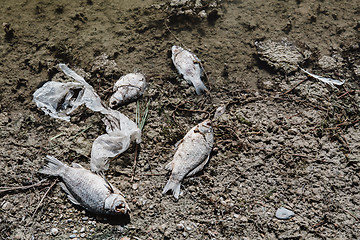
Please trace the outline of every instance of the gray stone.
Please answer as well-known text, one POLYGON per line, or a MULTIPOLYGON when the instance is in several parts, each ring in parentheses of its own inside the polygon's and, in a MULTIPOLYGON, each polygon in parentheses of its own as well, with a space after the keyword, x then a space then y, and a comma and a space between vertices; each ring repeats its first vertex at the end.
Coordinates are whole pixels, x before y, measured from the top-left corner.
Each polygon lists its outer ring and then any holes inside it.
POLYGON ((283 207, 279 207, 281 208, 277 209, 276 214, 275 216, 279 219, 285 220, 289 219, 294 216, 295 216, 295 213, 290 210, 287 209, 283 207))

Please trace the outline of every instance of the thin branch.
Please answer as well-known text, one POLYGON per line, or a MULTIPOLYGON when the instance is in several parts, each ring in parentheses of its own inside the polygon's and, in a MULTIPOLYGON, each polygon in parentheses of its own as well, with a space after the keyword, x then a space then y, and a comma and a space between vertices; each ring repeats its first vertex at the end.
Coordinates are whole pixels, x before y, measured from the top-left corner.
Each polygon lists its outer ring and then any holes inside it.
POLYGON ((25 186, 11 187, 0 187, 0 194, 10 191, 23 190, 24 190, 34 187, 41 186, 45 186, 50 184, 48 183, 43 183, 48 179, 44 179, 37 183, 30 185, 25 186))
POLYGON ((57 183, 58 179, 55 179, 51 185, 50 185, 48 189, 43 196, 36 208, 32 216, 33 219, 35 215, 42 203, 49 192, 56 183, 57 183))

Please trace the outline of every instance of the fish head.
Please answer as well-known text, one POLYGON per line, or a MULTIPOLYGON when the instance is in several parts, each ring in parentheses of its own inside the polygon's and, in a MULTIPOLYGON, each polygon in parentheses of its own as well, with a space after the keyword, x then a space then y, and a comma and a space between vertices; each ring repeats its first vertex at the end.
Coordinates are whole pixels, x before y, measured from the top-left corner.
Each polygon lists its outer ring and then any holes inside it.
POLYGON ((172 51, 172 55, 174 56, 178 54, 179 53, 185 49, 181 48, 183 47, 175 46, 176 45, 172 46, 171 51, 172 51))
POLYGON ((115 93, 115 94, 112 95, 109 101, 109 104, 110 108, 115 108, 119 106, 119 104, 120 106, 123 100, 123 96, 120 94, 115 93))
POLYGON ((206 120, 202 122, 198 125, 198 130, 202 133, 208 133, 213 132, 212 121, 209 119, 206 120))
POLYGON ((124 197, 119 194, 117 194, 113 193, 108 196, 105 201, 105 205, 104 207, 106 212, 108 212, 111 214, 117 215, 118 214, 126 214, 131 210, 126 202, 124 197))

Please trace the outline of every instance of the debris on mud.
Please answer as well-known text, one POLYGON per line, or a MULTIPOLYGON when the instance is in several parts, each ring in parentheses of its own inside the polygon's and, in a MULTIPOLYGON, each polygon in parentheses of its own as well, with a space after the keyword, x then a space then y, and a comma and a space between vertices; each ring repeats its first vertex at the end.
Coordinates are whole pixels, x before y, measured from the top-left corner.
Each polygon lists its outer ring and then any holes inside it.
POLYGON ((278 41, 271 40, 259 41, 255 42, 255 47, 256 45, 258 55, 260 60, 266 62, 268 65, 276 70, 279 70, 285 73, 289 73, 294 72, 298 70, 298 66, 302 64, 306 59, 305 55, 301 51, 301 50, 292 43, 286 39, 276 40, 278 41))
POLYGON ((105 115, 103 121, 106 126, 107 133, 96 138, 93 144, 91 152, 91 170, 95 172, 100 172, 108 170, 109 164, 109 159, 114 157, 122 153, 128 149, 131 141, 141 142, 141 131, 135 123, 123 114, 117 111, 108 108, 103 105, 100 98, 95 91, 92 86, 87 83, 84 78, 74 72, 64 64, 59 64, 59 66, 66 75, 78 81, 78 82, 61 83, 52 81, 46 83, 34 93, 34 101, 38 107, 42 109, 46 113, 53 117, 68 121, 70 120, 69 114, 83 104, 88 108, 96 112, 99 112, 105 115))

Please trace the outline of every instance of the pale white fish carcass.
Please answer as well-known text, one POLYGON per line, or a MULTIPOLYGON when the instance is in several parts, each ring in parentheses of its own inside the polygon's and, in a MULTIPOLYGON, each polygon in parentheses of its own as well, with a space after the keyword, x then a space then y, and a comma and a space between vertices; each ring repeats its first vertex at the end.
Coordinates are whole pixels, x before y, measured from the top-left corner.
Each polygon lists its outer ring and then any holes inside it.
POLYGON ((135 100, 143 94, 147 86, 145 77, 143 74, 139 73, 131 73, 121 77, 115 84, 113 88, 114 93, 111 97, 109 103, 110 108, 114 108, 132 101, 135 100))
POLYGON ((63 180, 60 184, 62 188, 66 193, 69 199, 73 204, 81 206, 90 212, 102 215, 116 215, 125 214, 130 210, 129 207, 120 191, 111 184, 104 178, 84 168, 80 164, 73 163, 71 167, 63 163, 54 157, 50 156, 45 156, 49 163, 38 171, 39 173, 59 177, 63 180))
POLYGON ((172 190, 174 198, 178 199, 180 194, 180 187, 182 180, 186 177, 192 176, 204 168, 208 161, 212 150, 214 141, 214 137, 212 125, 212 121, 208 119, 202 122, 191 129, 183 138, 178 145, 172 161, 165 167, 168 170, 172 170, 171 175, 162 193, 165 194, 170 190, 172 190))
POLYGON ((188 83, 188 84, 192 84, 195 88, 197 94, 199 95, 206 91, 207 89, 203 82, 201 81, 202 69, 200 64, 200 60, 192 53, 178 46, 173 46, 172 49, 172 60, 174 65, 178 71, 188 83))

